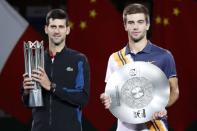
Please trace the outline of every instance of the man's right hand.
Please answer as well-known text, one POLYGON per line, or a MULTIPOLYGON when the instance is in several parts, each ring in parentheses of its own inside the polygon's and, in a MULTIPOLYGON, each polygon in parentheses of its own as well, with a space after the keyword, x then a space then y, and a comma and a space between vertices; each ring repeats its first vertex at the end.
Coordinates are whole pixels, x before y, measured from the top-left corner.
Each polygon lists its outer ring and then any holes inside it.
POLYGON ((110 96, 108 96, 104 93, 103 92, 100 96, 101 101, 104 105, 106 109, 110 109, 109 108, 111 104, 111 100, 110 96))
POLYGON ((25 90, 34 89, 34 86, 35 82, 33 82, 32 78, 28 77, 28 74, 26 73, 24 74, 23 75, 23 79, 24 77, 23 83, 23 87, 25 90))

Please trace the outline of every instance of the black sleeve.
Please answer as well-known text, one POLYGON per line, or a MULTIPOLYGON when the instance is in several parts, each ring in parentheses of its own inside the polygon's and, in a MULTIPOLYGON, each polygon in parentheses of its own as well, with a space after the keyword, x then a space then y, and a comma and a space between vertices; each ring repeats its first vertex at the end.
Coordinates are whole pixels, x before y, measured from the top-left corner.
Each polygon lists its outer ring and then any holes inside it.
POLYGON ((87 104, 90 92, 90 73, 89 64, 87 59, 84 55, 80 60, 78 65, 78 69, 81 75, 78 74, 76 81, 80 81, 78 85, 77 85, 72 89, 64 87, 65 88, 59 87, 56 84, 56 88, 53 94, 62 100, 67 102, 75 106, 81 106, 81 107, 87 104))
POLYGON ((29 94, 27 91, 26 92, 22 86, 21 87, 20 92, 22 101, 25 106, 28 106, 29 94))

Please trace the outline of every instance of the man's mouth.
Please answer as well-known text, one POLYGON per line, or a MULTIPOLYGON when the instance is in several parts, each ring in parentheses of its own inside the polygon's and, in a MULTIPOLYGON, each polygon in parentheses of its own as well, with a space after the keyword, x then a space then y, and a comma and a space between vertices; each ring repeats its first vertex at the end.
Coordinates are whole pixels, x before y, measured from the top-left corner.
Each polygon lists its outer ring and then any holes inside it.
POLYGON ((132 34, 135 36, 137 36, 141 33, 139 32, 134 32, 132 34))

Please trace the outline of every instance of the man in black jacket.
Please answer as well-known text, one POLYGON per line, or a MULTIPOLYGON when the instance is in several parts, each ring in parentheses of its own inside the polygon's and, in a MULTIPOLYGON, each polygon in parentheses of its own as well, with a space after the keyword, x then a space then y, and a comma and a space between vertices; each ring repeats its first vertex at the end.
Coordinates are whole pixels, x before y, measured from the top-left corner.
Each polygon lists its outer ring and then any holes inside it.
POLYGON ((48 35, 49 45, 49 49, 45 53, 45 69, 39 67, 39 70, 34 70, 31 78, 28 77, 27 73, 23 74, 24 79, 23 84, 23 97, 24 103, 28 98, 28 90, 33 88, 34 81, 39 82, 42 87, 42 90, 44 105, 43 107, 38 107, 32 108, 32 114, 33 118, 32 127, 32 131, 82 131, 81 122, 81 110, 84 105, 88 102, 90 81, 89 74, 89 65, 87 59, 85 55, 77 51, 70 49, 66 47, 66 36, 70 33, 70 28, 68 25, 68 18, 66 12, 60 9, 53 9, 47 14, 46 19, 45 33, 48 35))

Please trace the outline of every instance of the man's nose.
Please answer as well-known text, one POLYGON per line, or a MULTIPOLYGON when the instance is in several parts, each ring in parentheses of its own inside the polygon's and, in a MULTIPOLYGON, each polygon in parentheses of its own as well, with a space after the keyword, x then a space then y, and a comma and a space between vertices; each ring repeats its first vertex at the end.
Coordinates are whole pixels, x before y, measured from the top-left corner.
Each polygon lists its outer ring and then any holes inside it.
POLYGON ((57 33, 59 33, 59 28, 55 28, 54 32, 57 33))
POLYGON ((135 29, 135 30, 139 28, 139 25, 138 24, 134 24, 133 28, 135 29))

